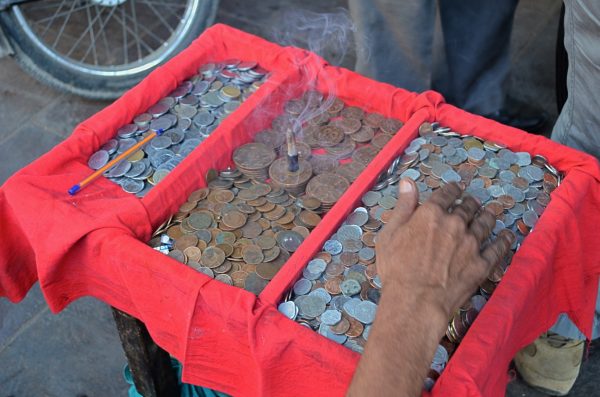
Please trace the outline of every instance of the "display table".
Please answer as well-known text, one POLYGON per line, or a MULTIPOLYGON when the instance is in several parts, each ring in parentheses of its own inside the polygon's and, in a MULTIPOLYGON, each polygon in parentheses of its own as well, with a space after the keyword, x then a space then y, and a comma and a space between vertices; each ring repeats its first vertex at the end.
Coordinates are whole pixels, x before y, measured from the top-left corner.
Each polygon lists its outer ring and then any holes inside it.
POLYGON ((331 67, 314 54, 295 48, 284 48, 220 24, 209 29, 186 50, 156 71, 109 107, 79 125, 67 140, 10 178, 0 189, 0 226, 3 238, 0 247, 0 295, 18 303, 37 279, 52 311, 56 314, 77 298, 91 295, 143 321, 155 342, 183 363, 183 382, 198 384, 234 395, 342 395, 348 385, 360 356, 279 314, 276 307, 308 262, 378 176, 415 136, 423 121, 437 121, 460 132, 503 143, 511 149, 543 155, 566 176, 541 219, 514 258, 509 271, 467 335, 432 391, 434 395, 502 396, 508 379, 507 366, 516 352, 551 326, 560 312, 567 312, 584 333, 590 336, 600 265, 600 251, 596 247, 600 217, 600 172, 597 161, 590 156, 542 138, 467 113, 445 104, 441 95, 430 91, 419 95, 368 79, 345 69, 331 67), (246 291, 220 283, 146 246, 153 231, 180 207, 191 192, 206 185, 205 174, 211 168, 221 169, 232 164, 231 153, 272 122, 286 101, 306 91, 306 76, 312 76, 318 91, 331 92, 350 105, 402 120, 405 124, 384 147, 258 297, 246 291), (66 193, 70 186, 90 173, 86 160, 123 125, 175 88, 180 82, 196 72, 200 64, 229 58, 252 59, 271 72, 269 79, 142 200, 102 177, 73 198, 66 193))

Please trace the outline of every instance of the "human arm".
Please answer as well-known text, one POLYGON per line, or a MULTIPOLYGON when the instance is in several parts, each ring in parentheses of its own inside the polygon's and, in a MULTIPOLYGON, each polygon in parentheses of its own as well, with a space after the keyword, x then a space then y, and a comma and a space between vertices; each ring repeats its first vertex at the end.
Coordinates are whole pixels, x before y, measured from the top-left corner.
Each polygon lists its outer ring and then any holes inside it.
POLYGON ((392 217, 377 239, 377 267, 383 283, 382 295, 369 339, 348 391, 348 396, 363 396, 369 394, 380 396, 418 396, 421 392, 423 383, 436 347, 444 333, 450 315, 460 306, 487 275, 489 271, 508 251, 512 242, 510 233, 502 233, 497 240, 481 251, 481 246, 490 234, 495 222, 494 218, 488 211, 481 211, 479 203, 469 196, 455 206, 463 191, 455 184, 449 184, 436 191, 428 202, 417 208, 418 193, 413 181, 402 179, 398 201, 392 217))

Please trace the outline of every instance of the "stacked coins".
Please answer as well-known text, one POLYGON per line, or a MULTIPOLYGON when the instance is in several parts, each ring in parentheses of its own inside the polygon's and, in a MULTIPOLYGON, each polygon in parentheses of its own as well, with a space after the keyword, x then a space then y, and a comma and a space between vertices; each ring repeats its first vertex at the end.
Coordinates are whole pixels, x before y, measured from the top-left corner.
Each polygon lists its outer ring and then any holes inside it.
MULTIPOLYGON (((280 304, 279 310, 288 317, 361 354, 367 340, 381 294, 381 280, 378 274, 374 249, 378 232, 390 219, 397 200, 398 182, 403 177, 414 179, 419 191, 419 202, 423 203, 434 190, 447 183, 458 182, 465 186, 465 193, 478 198, 482 204, 496 216, 496 224, 492 232, 492 239, 506 228, 516 236, 512 250, 518 250, 526 235, 531 232, 550 200, 550 193, 560 184, 561 176, 542 156, 532 156, 524 152, 513 152, 501 144, 461 135, 437 124, 424 123, 420 128, 420 134, 378 179, 372 189, 362 196, 362 207, 357 207, 324 245, 322 251, 308 263, 301 277, 294 285, 286 301, 280 304)), ((437 350, 426 385, 429 389, 444 368, 447 361, 501 280, 512 258, 512 253, 492 269, 477 293, 470 298, 450 320, 446 333, 437 350)))
POLYGON ((399 120, 388 118, 376 113, 369 113, 357 107, 347 106, 340 99, 333 96, 324 97, 322 93, 315 91, 307 91, 302 97, 288 101, 284 107, 285 113, 274 119, 270 129, 261 131, 255 135, 254 142, 239 147, 235 152, 233 158, 237 168, 247 177, 262 180, 269 178, 275 186, 279 187, 296 197, 305 193, 321 201, 324 210, 329 210, 384 146, 403 125, 399 120), (297 170, 290 171, 286 135, 290 131, 294 132, 299 160, 297 170))
POLYGON ((184 81, 171 93, 143 113, 134 118, 133 123, 125 125, 118 130, 115 138, 108 141, 101 148, 89 158, 88 164, 91 169, 99 169, 115 157, 128 149, 144 138, 148 133, 162 129, 166 133, 155 138, 143 148, 105 173, 105 176, 122 187, 125 191, 142 197, 157 183, 163 179, 190 153, 217 128, 221 121, 235 110, 248 96, 259 88, 267 72, 254 62, 244 62, 233 58, 219 63, 209 63, 199 67, 199 73, 188 80, 184 81))
POLYGON ((193 192, 172 219, 156 232, 150 245, 177 260, 209 276, 228 284, 243 288, 258 295, 313 229, 321 220, 321 203, 314 198, 306 197, 295 199, 282 189, 244 176, 239 170, 227 169, 209 182, 208 187, 193 192))

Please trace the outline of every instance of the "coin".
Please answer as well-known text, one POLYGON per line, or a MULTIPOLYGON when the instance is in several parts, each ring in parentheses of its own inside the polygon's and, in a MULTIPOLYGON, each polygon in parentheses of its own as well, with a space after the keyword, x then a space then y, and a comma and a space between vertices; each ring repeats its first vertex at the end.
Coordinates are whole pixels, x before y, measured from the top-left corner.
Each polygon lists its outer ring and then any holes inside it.
MULTIPOLYGON (((119 173, 114 172, 104 175, 118 183, 128 192, 142 197, 186 156, 208 136, 220 122, 254 91, 259 87, 265 74, 259 66, 246 70, 234 68, 226 70, 223 64, 219 63, 213 67, 217 71, 214 75, 203 74, 192 76, 165 97, 152 106, 146 112, 133 117, 133 124, 126 124, 115 131, 115 139, 110 140, 101 148, 110 155, 104 162, 105 154, 93 154, 88 164, 93 170, 98 168, 146 137, 145 132, 149 129, 154 131, 163 130, 165 134, 156 137, 141 150, 128 157, 128 162, 135 163, 145 159, 152 159, 152 154, 157 150, 173 149, 171 158, 175 160, 167 164, 171 168, 156 173, 158 166, 167 162, 163 155, 159 163, 156 158, 148 166, 147 176, 138 180, 150 182, 138 190, 139 183, 120 184, 119 173), (217 78, 229 81, 225 86, 219 79, 211 83, 216 86, 220 85, 222 99, 207 89, 212 85, 206 79, 217 78), (222 73, 225 69, 228 73, 226 78, 222 73), (192 127, 192 117, 196 126, 192 127)), ((144 175, 141 171, 135 177, 144 175)), ((134 178, 134 174, 127 177, 134 178)), ((251 62, 245 65, 255 64, 251 62)))
POLYGON ((88 162, 88 166, 93 169, 97 170, 101 168, 108 163, 109 158, 109 154, 108 151, 104 150, 99 150, 90 157, 88 162))

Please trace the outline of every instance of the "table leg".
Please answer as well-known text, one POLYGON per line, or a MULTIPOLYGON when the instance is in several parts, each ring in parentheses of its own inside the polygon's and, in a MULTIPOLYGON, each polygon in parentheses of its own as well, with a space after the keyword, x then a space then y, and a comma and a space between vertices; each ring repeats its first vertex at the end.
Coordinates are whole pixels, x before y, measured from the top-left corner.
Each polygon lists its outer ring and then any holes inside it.
POLYGON ((146 397, 179 397, 179 388, 175 372, 172 367, 169 354, 154 343, 143 323, 135 318, 117 309, 112 308, 113 315, 116 325, 129 365, 135 386, 139 393, 146 397))

